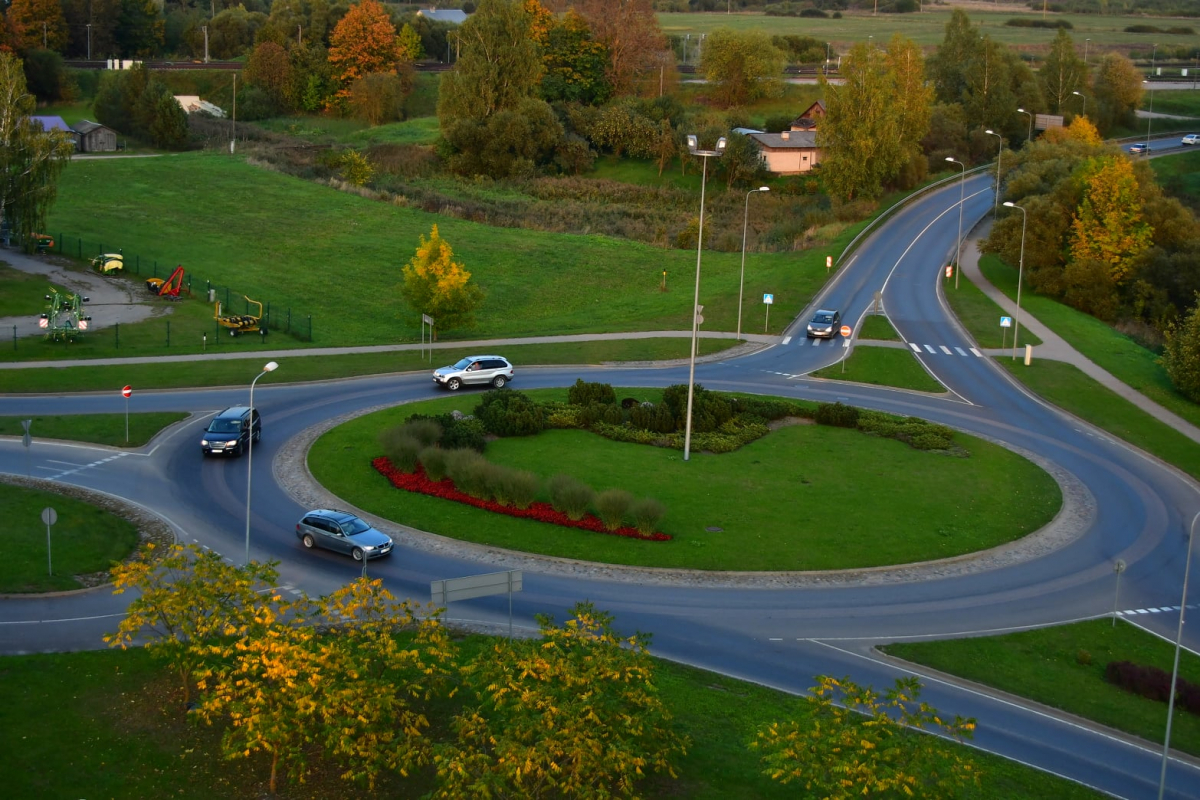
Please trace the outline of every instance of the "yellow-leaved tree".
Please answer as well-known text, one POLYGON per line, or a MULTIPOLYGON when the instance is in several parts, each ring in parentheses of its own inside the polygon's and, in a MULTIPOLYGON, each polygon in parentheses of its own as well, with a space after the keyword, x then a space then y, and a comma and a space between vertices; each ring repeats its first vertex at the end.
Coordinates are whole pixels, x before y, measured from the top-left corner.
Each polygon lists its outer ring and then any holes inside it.
POLYGON ((1143 217, 1141 196, 1131 160, 1122 156, 1108 156, 1089 160, 1084 166, 1082 198, 1072 224, 1071 258, 1076 261, 1093 260, 1107 265, 1116 284, 1123 284, 1130 276, 1137 258, 1151 243, 1153 230, 1143 217))
POLYGON ((435 223, 427 240, 423 235, 414 256, 403 269, 404 282, 401 291, 403 297, 416 313, 430 315, 434 320, 435 332, 474 325, 474 312, 483 303, 484 291, 470 282, 471 273, 466 271, 461 263, 454 262, 452 248, 441 236, 435 223))

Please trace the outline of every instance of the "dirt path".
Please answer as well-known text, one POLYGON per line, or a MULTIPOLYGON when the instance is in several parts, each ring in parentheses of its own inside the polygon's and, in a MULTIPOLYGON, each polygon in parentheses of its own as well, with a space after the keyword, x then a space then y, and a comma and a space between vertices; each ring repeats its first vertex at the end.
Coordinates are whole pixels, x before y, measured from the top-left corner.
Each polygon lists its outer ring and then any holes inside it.
MULTIPOLYGON (((110 327, 119 323, 134 323, 169 314, 173 309, 163 301, 151 304, 143 282, 137 279, 105 276, 81 269, 68 260, 52 256, 30 256, 16 249, 0 247, 0 261, 21 271, 45 276, 48 281, 90 298, 85 306, 92 317, 91 325, 93 329, 110 327)), ((38 326, 40 307, 29 315, 17 317, 0 317, 0 331, 9 332, 15 325, 18 338, 45 333, 38 326)))

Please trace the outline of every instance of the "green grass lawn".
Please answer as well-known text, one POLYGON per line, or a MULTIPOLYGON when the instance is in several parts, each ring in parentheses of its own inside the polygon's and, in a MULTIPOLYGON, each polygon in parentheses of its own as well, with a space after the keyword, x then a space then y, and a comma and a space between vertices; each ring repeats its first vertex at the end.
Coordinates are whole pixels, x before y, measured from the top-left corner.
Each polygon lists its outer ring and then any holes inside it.
MULTIPOLYGON (((175 797, 194 800, 267 796, 268 761, 259 756, 227 762, 219 756, 220 727, 197 724, 184 713, 174 679, 141 649, 0 657, 0 688, 6 700, 0 709, 0 768, 12 797, 175 797)), ((638 787, 643 797, 707 800, 750 800, 798 797, 795 785, 782 787, 763 775, 756 756, 747 746, 757 729, 773 721, 805 717, 807 704, 795 696, 692 668, 659 661, 655 670, 660 699, 674 712, 676 729, 692 740, 688 754, 679 761, 677 781, 653 781, 638 787)), ((1016 797, 1038 800, 1072 800, 1098 797, 1086 788, 1000 758, 946 743, 939 745, 974 762, 984 775, 983 788, 963 795, 970 800, 1009 800, 1016 797)), ((408 779, 386 778, 375 792, 338 780, 335 766, 315 761, 303 785, 280 782, 279 800, 417 797, 434 788, 428 774, 423 772, 408 779)), ((480 651, 490 640, 473 636, 457 642, 463 655, 480 651)))
POLYGON ((1154 158, 1150 162, 1159 183, 1166 193, 1177 198, 1195 211, 1200 211, 1200 147, 1197 152, 1190 152, 1177 155, 1154 158))
MULTIPOLYGON (((1120 689, 1104 680, 1104 670, 1109 661, 1125 661, 1154 666, 1171 673, 1174 645, 1119 620, 1114 628, 1110 620, 1104 619, 997 636, 933 642, 892 644, 881 648, 886 653, 1022 696, 1158 743, 1161 750, 1168 706, 1120 689)), ((1175 709, 1171 746, 1193 755, 1200 755, 1200 717, 1175 709)), ((1180 677, 1194 684, 1200 683, 1200 657, 1185 651, 1180 662, 1180 677)))
POLYGON ((881 314, 870 314, 864 318, 857 335, 859 339, 893 341, 900 341, 899 335, 887 317, 881 314))
POLYGON ((6 521, 4 537, 0 537, 0 593, 31 593, 77 589, 85 586, 75 576, 107 571, 114 563, 125 559, 138 544, 139 534, 133 524, 93 505, 59 494, 0 483, 0 513, 6 521), (42 510, 48 507, 55 508, 57 519, 50 532, 50 555, 48 559, 46 526, 41 520, 42 510))
MULTIPOLYGON (((215 285, 269 304, 276 316, 290 307, 295 319, 313 315, 314 337, 319 344, 365 344, 419 339, 420 321, 398 298, 402 267, 434 223, 487 296, 473 330, 443 332, 443 336, 479 338, 569 332, 675 329, 688 328, 695 254, 687 250, 663 249, 607 237, 557 234, 487 226, 377 202, 249 165, 240 159, 214 153, 189 153, 165 159, 132 159, 71 163, 64 171, 48 231, 84 239, 92 248, 124 249, 127 261, 139 257, 142 263, 185 264, 195 286, 215 285), (668 272, 668 292, 659 291, 664 269, 668 272)), ((801 253, 752 253, 747 258, 747 296, 772 290, 779 310, 777 332, 824 282, 823 252, 812 250, 801 253)), ((741 253, 706 252, 701 297, 710 329, 734 330, 741 253)))
MULTIPOLYGON (((1157 355, 1099 320, 1048 298, 1024 291, 1021 306, 1032 316, 1046 325, 1093 362, 1145 396, 1195 425, 1200 425, 1200 405, 1191 402, 1174 390, 1164 368, 1157 363, 1157 355)), ((1011 297, 1015 296, 1014 270, 993 255, 985 255, 980 262, 981 270, 987 279, 1011 297)))
MULTIPOLYGON (((51 369, 7 369, 0 372, 6 392, 60 392, 68 385, 72 391, 115 391, 127 383, 137 390, 195 387, 248 385, 267 358, 253 352, 280 346, 281 339, 269 339, 265 344, 253 337, 241 337, 225 345, 225 350, 237 346, 246 358, 182 363, 125 364, 109 366, 82 366, 51 369)), ((332 355, 319 354, 293 357, 275 357, 281 368, 263 377, 258 384, 329 380, 355 376, 431 370, 479 352, 477 347, 433 350, 432 360, 418 351, 332 355)), ((688 358, 690 351, 690 338, 608 340, 496 347, 516 365, 519 386, 521 368, 534 365, 589 364, 630 361, 652 361, 688 358)), ((733 339, 703 339, 698 340, 698 354, 707 355, 720 352, 737 344, 733 339)), ((97 338, 111 334, 99 332, 81 345, 58 345, 64 358, 75 355, 97 338)), ((177 352, 199 352, 199 347, 181 347, 176 340, 177 352)), ((26 340, 21 340, 21 348, 27 348, 26 340)), ((127 334, 122 326, 122 343, 127 334)), ((128 352, 123 344, 120 353, 128 352)))
MULTIPOLYGON (((148 413, 131 413, 128 418, 129 438, 127 443, 125 435, 125 414, 91 414, 52 416, 33 416, 30 431, 34 439, 54 439, 93 443, 118 447, 141 447, 168 425, 186 418, 188 414, 180 412, 152 412, 148 413)), ((0 417, 0 435, 23 436, 22 418, 12 417, 0 417)))
MULTIPOLYGON (((51 287, 62 289, 64 288, 51 283, 45 277, 17 270, 0 261, 0 283, 4 288, 0 295, 0 317, 17 316, 35 317, 44 311, 47 305, 45 297, 51 287)), ((0 338, 3 338, 4 331, 0 329, 0 338)))
MULTIPOLYGON (((730 454, 696 454, 685 463, 679 451, 610 441, 583 431, 548 431, 537 436, 501 439, 488 444, 487 457, 495 462, 531 470, 544 479, 562 471, 598 489, 625 488, 638 497, 654 496, 668 508, 660 529, 676 538, 669 542, 653 543, 588 533, 492 514, 469 506, 395 490, 368 462, 381 453, 376 436, 413 413, 471 412, 479 400, 468 394, 388 409, 353 420, 324 435, 315 443, 308 459, 315 477, 334 494, 367 511, 425 531, 517 550, 610 563, 712 570, 820 570, 897 564, 946 557, 993 547, 1038 529, 1052 518, 1062 503, 1058 487, 1046 472, 1005 449, 958 433, 955 438, 972 456, 958 458, 914 450, 897 441, 867 436, 850 430, 807 424, 784 427, 730 454), (836 537, 804 520, 838 518, 836 537), (926 488, 951 481, 959 488, 951 500, 926 488), (861 503, 860 486, 872 485, 872 503, 861 503)), ((618 396, 656 401, 655 391, 619 388, 618 396)), ((565 390, 539 390, 530 396, 565 398, 565 390)))
MULTIPOLYGON (((1159 113, 1197 117, 1200 123, 1200 90, 1171 90, 1155 92, 1154 97, 1154 112, 1159 113)), ((1143 108, 1148 108, 1149 102, 1149 92, 1143 98, 1143 108)), ((1189 69, 1189 79, 1194 73, 1194 67, 1189 69)), ((1155 120, 1153 124, 1158 125, 1159 120, 1155 120)))
POLYGON ((930 375, 908 349, 865 346, 854 347, 851 355, 843 361, 811 373, 813 377, 834 380, 844 380, 868 384, 910 389, 925 392, 944 392, 945 388, 930 375))
MULTIPOLYGON (((945 295, 953 312, 981 348, 1011 347, 1013 343, 1013 330, 1000 327, 1000 317, 1011 316, 985 294, 969 279, 961 279, 957 290, 951 285, 945 286, 945 295)), ((1007 293, 1015 294, 1016 270, 997 268, 989 271, 989 277, 1007 293)), ((1019 336, 1021 345, 1029 344, 1036 345, 1042 344, 1040 338, 1022 327, 1019 336)), ((1023 292, 1023 302, 1028 295, 1023 292)))

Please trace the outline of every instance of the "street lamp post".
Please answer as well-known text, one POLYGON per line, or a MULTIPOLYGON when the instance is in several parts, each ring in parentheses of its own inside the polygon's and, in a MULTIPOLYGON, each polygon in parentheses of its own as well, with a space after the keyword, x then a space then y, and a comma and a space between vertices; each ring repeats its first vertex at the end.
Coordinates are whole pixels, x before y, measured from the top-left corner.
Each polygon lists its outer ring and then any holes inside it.
POLYGON ((87 50, 88 60, 91 61, 91 33, 92 23, 87 23, 85 26, 87 30, 87 50))
POLYGON ((737 325, 737 340, 740 340, 740 335, 742 319, 743 296, 744 284, 744 274, 748 225, 748 202, 751 194, 771 191, 768 187, 764 186, 757 189, 751 190, 746 194, 744 220, 741 267, 739 286, 738 320, 737 325))
POLYGON ((1019 325, 1021 294, 1023 274, 1023 252, 1024 252, 1027 215, 1026 209, 1011 202, 1004 202, 1005 207, 1015 208, 1022 211, 1023 217, 1019 264, 1019 271, 1017 297, 1016 299, 1017 307, 1015 318, 1012 359, 1015 360, 1017 344, 1017 339, 1019 335, 1019 325))
POLYGON ((1078 91, 1073 91, 1072 94, 1078 96, 1082 97, 1082 116, 1086 116, 1086 101, 1087 99, 1085 95, 1078 91))
POLYGON ((1085 65, 1085 71, 1088 66, 1088 52, 1090 44, 1090 37, 1085 40, 1085 55, 1084 59, 1085 65))
POLYGON ((952 157, 946 157, 946 161, 958 164, 962 170, 962 174, 960 182, 960 196, 958 230, 958 237, 956 241, 955 276, 955 288, 958 288, 961 266, 960 262, 961 258, 962 224, 963 207, 965 194, 965 164, 956 160, 952 157))
POLYGON ((1001 165, 1003 145, 1003 137, 989 128, 984 132, 989 135, 993 135, 997 137, 999 141, 996 176, 994 206, 993 218, 997 217, 1000 191, 1001 171, 1001 165))
POLYGON ((1179 666, 1180 654, 1186 604, 1187 590, 1193 543, 1195 535, 1197 521, 1200 521, 1200 513, 1196 513, 1189 528, 1188 542, 1177 636, 1175 645, 1174 664, 1171 678, 1167 720, 1158 795, 1158 800, 1162 800, 1164 794, 1174 703, 1179 666))
POLYGON ((250 563, 251 486, 253 441, 254 441, 254 408, 253 399, 254 387, 258 379, 267 373, 275 370, 279 365, 273 361, 267 363, 253 380, 250 386, 250 431, 247 442, 247 479, 245 541, 246 553, 245 564, 250 563))
POLYGON ((1027 142, 1031 141, 1032 135, 1032 126, 1034 117, 1033 113, 1026 110, 1022 108, 1018 108, 1017 111, 1028 116, 1029 117, 1027 138, 1027 142))
POLYGON ((702 177, 702 190, 700 208, 697 249, 697 257, 693 309, 693 319, 689 368, 688 391, 686 409, 685 436, 683 460, 688 461, 690 457, 690 445, 694 389, 694 378, 699 319, 699 294, 704 215, 704 207, 707 167, 707 160, 711 157, 719 157, 725 152, 726 140, 723 136, 718 139, 715 150, 699 149, 697 135, 688 135, 686 140, 690 154, 703 158, 702 177))
MULTIPOLYGON (((1153 116, 1153 84, 1152 80, 1143 81, 1149 86, 1150 92, 1150 98, 1147 122, 1146 148, 1148 153, 1150 146, 1150 142, 1151 128, 1153 116)), ((1153 78, 1155 67, 1157 45, 1155 44, 1152 51, 1152 61, 1150 78, 1153 78)))

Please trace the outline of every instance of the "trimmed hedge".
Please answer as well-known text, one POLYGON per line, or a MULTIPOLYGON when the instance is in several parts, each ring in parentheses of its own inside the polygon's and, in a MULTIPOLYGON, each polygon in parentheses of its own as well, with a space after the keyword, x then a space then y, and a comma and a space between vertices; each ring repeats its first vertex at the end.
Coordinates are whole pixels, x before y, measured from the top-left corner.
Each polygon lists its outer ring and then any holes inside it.
POLYGON ((504 388, 489 390, 475 410, 475 416, 480 420, 487 431, 498 436, 518 436, 535 435, 546 428, 543 411, 540 405, 521 392, 504 388))
MULTIPOLYGON (((1141 665, 1126 661, 1115 661, 1107 663, 1105 671, 1105 679, 1123 689, 1146 698, 1162 702, 1168 702, 1170 695, 1170 674, 1154 666, 1141 665)), ((1176 683, 1176 698, 1178 706, 1194 714, 1200 714, 1200 687, 1179 678, 1176 683)))

